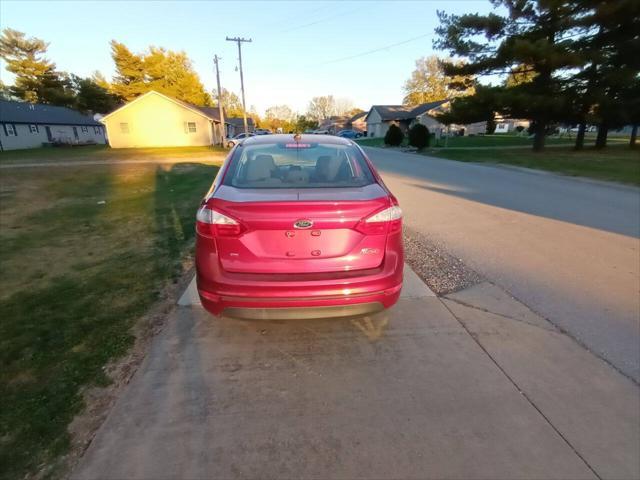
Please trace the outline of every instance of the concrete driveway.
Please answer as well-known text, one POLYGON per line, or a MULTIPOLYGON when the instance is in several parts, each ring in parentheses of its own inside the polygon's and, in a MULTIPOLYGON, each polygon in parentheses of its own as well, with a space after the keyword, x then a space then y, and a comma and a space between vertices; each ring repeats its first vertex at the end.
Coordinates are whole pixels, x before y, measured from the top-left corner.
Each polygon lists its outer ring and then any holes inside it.
POLYGON ((640 189, 599 182, 582 181, 556 175, 445 160, 387 149, 365 148, 367 152, 402 205, 407 225, 424 234, 478 272, 569 333, 580 342, 636 381, 640 381, 640 189))
MULTIPOLYGON (((434 296, 411 271, 406 271, 402 298, 393 309, 373 316, 334 320, 246 321, 211 317, 186 294, 171 315, 163 332, 155 338, 148 356, 116 404, 72 476, 77 479, 170 478, 485 478, 500 479, 637 478, 640 474, 640 417, 637 386, 520 304, 505 299, 500 314, 491 313, 477 292, 457 294, 443 300, 434 296)), ((479 286, 495 297, 492 285, 479 286)))

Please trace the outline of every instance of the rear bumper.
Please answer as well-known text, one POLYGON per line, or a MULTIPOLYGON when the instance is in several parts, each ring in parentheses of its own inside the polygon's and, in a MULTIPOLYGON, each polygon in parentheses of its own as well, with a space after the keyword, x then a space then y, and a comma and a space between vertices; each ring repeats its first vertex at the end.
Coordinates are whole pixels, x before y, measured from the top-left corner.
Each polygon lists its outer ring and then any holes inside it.
MULTIPOLYGON (((309 318, 346 316, 373 313, 392 306, 397 302, 402 285, 403 259, 401 235, 389 237, 383 264, 378 268, 369 271, 317 275, 310 274, 294 275, 255 275, 230 273, 221 268, 215 249, 211 249, 209 244, 196 246, 196 263, 198 292, 203 306, 211 313, 246 318, 309 318)), ((203 240, 198 238, 198 244, 203 240)))

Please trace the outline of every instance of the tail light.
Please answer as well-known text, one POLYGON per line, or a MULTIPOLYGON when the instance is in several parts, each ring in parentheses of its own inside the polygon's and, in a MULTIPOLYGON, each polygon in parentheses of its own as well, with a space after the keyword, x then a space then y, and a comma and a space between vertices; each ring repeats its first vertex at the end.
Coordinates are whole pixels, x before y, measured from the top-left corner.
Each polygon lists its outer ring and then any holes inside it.
POLYGON ((362 233, 367 234, 379 234, 392 233, 400 231, 402 227, 402 209, 397 205, 393 205, 372 215, 359 222, 356 229, 362 233))
POLYGON ((243 232, 243 226, 237 221, 205 205, 198 210, 196 218, 196 229, 199 234, 212 237, 225 236, 236 236, 243 232))

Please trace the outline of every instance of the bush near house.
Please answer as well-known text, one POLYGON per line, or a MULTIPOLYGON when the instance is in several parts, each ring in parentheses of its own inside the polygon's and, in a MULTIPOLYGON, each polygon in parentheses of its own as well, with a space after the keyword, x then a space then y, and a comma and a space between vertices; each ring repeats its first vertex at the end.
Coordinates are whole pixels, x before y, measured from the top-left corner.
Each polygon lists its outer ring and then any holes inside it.
POLYGON ((404 134, 400 128, 397 125, 391 124, 385 135, 384 140, 384 144, 391 146, 400 146, 404 139, 404 134))
POLYGON ((409 145, 416 147, 419 150, 429 146, 430 142, 430 133, 427 127, 419 123, 417 123, 410 128, 408 135, 408 139, 409 145))

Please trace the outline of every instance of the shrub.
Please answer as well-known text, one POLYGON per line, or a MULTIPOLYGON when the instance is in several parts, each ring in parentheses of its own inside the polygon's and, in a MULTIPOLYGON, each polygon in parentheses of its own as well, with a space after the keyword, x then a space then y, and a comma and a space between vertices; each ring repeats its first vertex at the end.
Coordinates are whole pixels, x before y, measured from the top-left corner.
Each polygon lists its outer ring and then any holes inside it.
POLYGON ((430 133, 427 127, 419 123, 414 124, 409 131, 408 136, 409 145, 416 147, 419 150, 429 146, 430 140, 430 133))
POLYGON ((524 131, 525 127, 521 125, 517 125, 515 129, 518 133, 522 133, 524 131))
POLYGON ((400 146, 404 139, 404 134, 400 128, 396 124, 391 124, 385 135, 384 140, 384 144, 392 146, 400 146))

